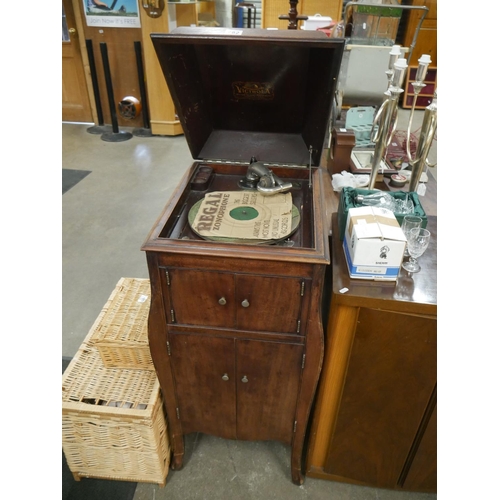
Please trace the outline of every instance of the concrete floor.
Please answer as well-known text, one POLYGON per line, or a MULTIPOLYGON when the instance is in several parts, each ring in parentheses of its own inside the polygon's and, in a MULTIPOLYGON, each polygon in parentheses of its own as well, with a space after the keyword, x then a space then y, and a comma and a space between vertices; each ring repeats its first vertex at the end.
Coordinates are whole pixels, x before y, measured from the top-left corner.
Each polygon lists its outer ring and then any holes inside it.
MULTIPOLYGON (((63 169, 90 170, 90 174, 64 194, 62 200, 62 357, 73 357, 120 277, 148 278, 145 254, 139 249, 185 171, 193 161, 184 137, 134 137, 128 141, 117 143, 103 142, 99 136, 87 133, 88 125, 64 123, 62 127, 62 165, 63 169)), ((164 488, 149 484, 139 483, 133 500, 246 499, 327 499, 428 500, 437 498, 434 494, 408 493, 345 484, 306 477, 305 484, 299 487, 291 483, 289 447, 276 442, 243 442, 227 440, 194 433, 186 438, 185 467, 180 471, 170 471, 164 488)), ((423 112, 417 112, 414 129, 418 128, 423 112)), ((402 112, 401 127, 407 113, 402 112)))

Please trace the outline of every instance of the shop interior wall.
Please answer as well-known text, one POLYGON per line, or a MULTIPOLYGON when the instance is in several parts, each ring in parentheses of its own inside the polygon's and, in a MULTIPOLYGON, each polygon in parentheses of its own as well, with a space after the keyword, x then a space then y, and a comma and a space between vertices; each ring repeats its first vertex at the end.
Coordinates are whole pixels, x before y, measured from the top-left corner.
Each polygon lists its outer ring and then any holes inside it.
MULTIPOLYGON (((117 122, 120 127, 143 127, 144 121, 142 113, 134 118, 126 118, 119 114, 118 104, 126 97, 132 96, 141 101, 138 70, 134 42, 144 43, 144 29, 138 28, 95 27, 87 26, 83 6, 83 0, 72 0, 73 7, 82 23, 79 33, 83 32, 83 40, 79 41, 82 48, 84 64, 87 75, 87 82, 94 119, 97 123, 95 99, 90 76, 90 68, 85 47, 85 40, 92 40, 101 107, 105 124, 112 124, 112 120, 100 44, 105 43, 107 48, 114 98, 112 105, 116 111, 117 122)), ((224 27, 232 27, 234 23, 234 10, 237 0, 214 0, 217 23, 224 27)), ((261 4, 263 9, 271 7, 273 20, 279 16, 288 13, 291 4, 286 0, 258 0, 254 3, 258 9, 258 24, 261 25, 261 4)), ((330 14, 325 10, 327 4, 334 2, 336 9, 342 0, 300 0, 299 5, 304 8, 308 6, 310 11, 317 11, 324 15, 330 14)), ((196 23, 196 7, 190 15, 186 18, 177 13, 177 25, 196 23)), ((144 59, 144 46, 142 46, 143 67, 146 73, 145 78, 147 87, 148 73, 148 65, 144 59)), ((139 1, 139 11, 142 25, 146 15, 139 1)), ((176 11, 181 7, 182 12, 190 10, 188 5, 176 4, 176 11)), ((162 16, 170 19, 171 13, 167 14, 168 6, 162 16)), ((150 108, 158 103, 146 103, 150 108)), ((281 21, 285 30, 287 26, 286 21, 281 21)), ((270 24, 277 26, 277 21, 270 24)), ((154 110, 150 109, 150 115, 154 110)))

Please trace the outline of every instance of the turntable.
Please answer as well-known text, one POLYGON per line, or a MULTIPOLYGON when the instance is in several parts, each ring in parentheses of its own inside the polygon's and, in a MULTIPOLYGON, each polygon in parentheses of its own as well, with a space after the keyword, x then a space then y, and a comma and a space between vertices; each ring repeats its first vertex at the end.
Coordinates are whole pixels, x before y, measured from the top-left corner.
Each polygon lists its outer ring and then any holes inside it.
POLYGON ((318 168, 345 41, 312 31, 208 28, 179 28, 168 34, 152 34, 152 40, 194 160, 141 248, 146 252, 152 291, 148 338, 152 357, 163 393, 173 454, 172 469, 183 467, 184 434, 200 432, 231 439, 254 440, 277 440, 290 444, 292 479, 297 485, 303 482, 301 459, 307 422, 320 371, 323 352, 323 332, 321 304, 325 268, 329 262, 328 234, 321 173, 318 168))

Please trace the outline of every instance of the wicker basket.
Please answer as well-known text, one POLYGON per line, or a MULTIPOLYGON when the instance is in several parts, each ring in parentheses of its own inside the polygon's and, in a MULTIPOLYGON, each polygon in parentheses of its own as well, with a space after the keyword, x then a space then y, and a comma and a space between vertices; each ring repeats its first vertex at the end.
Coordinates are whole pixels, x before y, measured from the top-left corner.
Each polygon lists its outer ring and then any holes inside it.
POLYGON ((88 345, 95 345, 99 352, 105 366, 109 368, 119 368, 149 370, 154 370, 148 342, 148 319, 150 304, 150 283, 149 279, 121 278, 102 310, 85 341, 88 345))
POLYGON ((95 348, 84 343, 63 374, 62 385, 62 444, 68 465, 76 480, 86 477, 153 483, 165 486, 170 460, 170 448, 168 439, 166 419, 158 380, 155 371, 106 368, 95 348))

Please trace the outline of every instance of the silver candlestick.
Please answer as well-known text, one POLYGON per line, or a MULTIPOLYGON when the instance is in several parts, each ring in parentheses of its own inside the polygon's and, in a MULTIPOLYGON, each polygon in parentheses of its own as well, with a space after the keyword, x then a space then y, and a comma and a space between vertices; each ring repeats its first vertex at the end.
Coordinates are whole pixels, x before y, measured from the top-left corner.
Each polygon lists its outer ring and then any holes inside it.
POLYGON ((379 109, 374 119, 371 134, 371 141, 375 143, 375 147, 371 165, 371 173, 368 188, 373 190, 380 165, 380 164, 386 153, 387 148, 390 143, 392 136, 397 124, 397 108, 400 95, 403 91, 402 87, 407 67, 406 59, 400 58, 393 64, 393 72, 389 87, 385 94, 387 97, 379 109))

